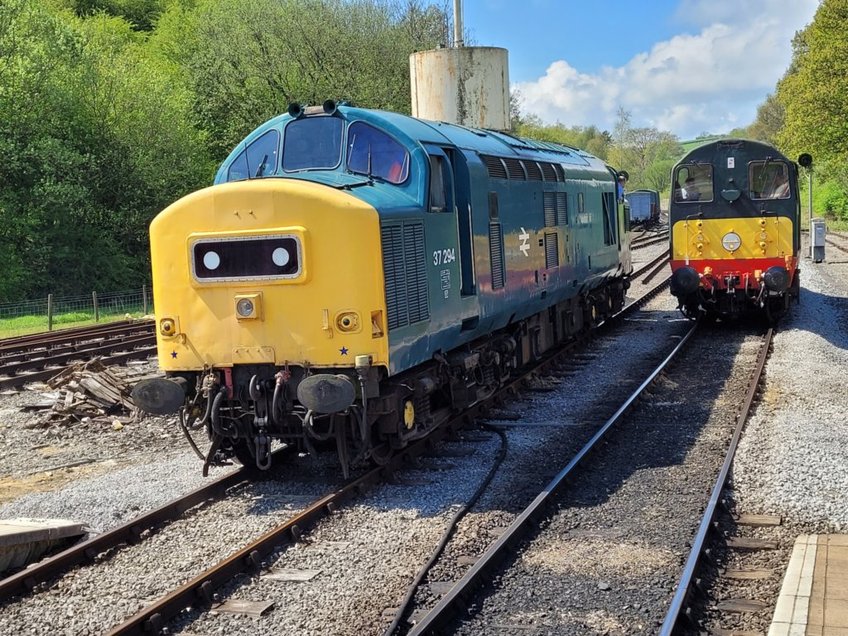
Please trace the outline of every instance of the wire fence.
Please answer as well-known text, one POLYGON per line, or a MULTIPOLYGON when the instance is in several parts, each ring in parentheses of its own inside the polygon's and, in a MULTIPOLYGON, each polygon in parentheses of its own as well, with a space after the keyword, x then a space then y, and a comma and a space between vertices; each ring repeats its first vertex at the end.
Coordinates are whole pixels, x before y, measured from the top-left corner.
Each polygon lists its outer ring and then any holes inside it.
POLYGON ((145 285, 140 289, 125 291, 100 293, 93 290, 90 294, 71 296, 55 296, 51 294, 43 298, 11 303, 0 303, 0 338, 78 326, 100 322, 109 322, 129 318, 138 318, 153 312, 152 295, 150 288, 145 285))

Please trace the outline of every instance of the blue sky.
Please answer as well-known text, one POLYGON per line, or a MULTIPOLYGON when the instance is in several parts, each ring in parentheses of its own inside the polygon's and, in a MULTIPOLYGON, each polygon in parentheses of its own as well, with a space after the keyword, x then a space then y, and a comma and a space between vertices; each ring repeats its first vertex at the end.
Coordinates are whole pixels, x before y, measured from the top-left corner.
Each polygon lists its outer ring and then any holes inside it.
POLYGON ((521 93, 521 111, 538 115, 547 123, 560 122, 567 126, 593 124, 612 131, 619 106, 631 112, 633 126, 654 126, 688 139, 702 132, 721 133, 753 122, 757 107, 775 87, 791 59, 791 37, 812 20, 819 0, 608 0, 599 3, 580 0, 463 0, 465 29, 474 45, 503 47, 509 50, 510 84, 521 93))

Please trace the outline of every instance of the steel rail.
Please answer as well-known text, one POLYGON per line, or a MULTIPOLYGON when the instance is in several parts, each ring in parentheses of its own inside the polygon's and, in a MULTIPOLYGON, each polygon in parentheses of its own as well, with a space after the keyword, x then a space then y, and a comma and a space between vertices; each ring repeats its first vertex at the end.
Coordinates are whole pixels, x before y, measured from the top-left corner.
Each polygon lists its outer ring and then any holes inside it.
POLYGON ((687 615, 683 608, 689 596, 695 573, 700 563, 700 557, 703 552, 721 494, 726 482, 744 426, 746 422, 760 383, 771 346, 774 331, 771 327, 766 333, 756 366, 749 385, 747 394, 741 410, 737 417, 736 426, 723 464, 711 493, 710 498, 693 542, 691 550, 676 588, 676 590, 660 631, 660 636, 670 636, 677 633, 681 617, 687 615))
POLYGON ((42 348, 47 348, 53 345, 68 344, 99 338, 105 335, 118 334, 127 331, 152 331, 155 323, 151 320, 134 320, 132 321, 123 321, 54 331, 0 339, 0 356, 12 351, 22 351, 33 347, 42 348))
MULTIPOLYGON (((147 336, 142 339, 126 342, 112 343, 93 349, 83 351, 73 355, 64 355, 60 357, 65 361, 74 360, 89 360, 98 356, 106 364, 121 364, 133 359, 145 359, 156 353, 156 347, 153 343, 152 336, 147 336), (111 353, 116 351, 120 353, 111 353)), ((62 365, 22 374, 0 377, 0 388, 15 388, 32 382, 48 380, 61 372, 68 365, 62 365)), ((45 365, 51 363, 51 359, 38 360, 45 365)))
POLYGON ((830 245, 845 253, 848 253, 848 248, 830 239, 825 238, 825 242, 830 245))
POLYGON ((641 283, 643 284, 647 284, 656 276, 665 269, 668 268, 670 264, 668 260, 668 253, 665 253, 665 258, 662 262, 658 263, 653 269, 642 278, 641 283))
POLYGON ((8 362, 0 357, 0 374, 9 376, 18 375, 18 371, 36 370, 51 366, 66 366, 69 361, 89 358, 94 356, 132 349, 137 347, 155 344, 155 338, 152 334, 140 335, 132 334, 125 338, 96 341, 83 345, 76 349, 59 353, 48 352, 42 357, 35 357, 23 360, 8 362))
POLYGON ((121 545, 138 539, 143 533, 174 519, 187 510, 216 496, 230 488, 246 481, 249 469, 241 468, 185 495, 180 497, 108 531, 82 542, 0 581, 0 603, 16 596, 21 596, 30 592, 39 584, 50 580, 77 565, 92 561, 97 555, 121 545))
MULTIPOLYGON (((669 257, 669 251, 665 251, 647 263, 641 266, 630 274, 630 278, 633 279, 637 278, 652 268, 658 265, 659 263, 667 261, 669 257)), ((643 284, 649 281, 643 280, 643 284)))
POLYGON ((642 383, 569 462, 551 481, 534 500, 510 525, 506 530, 484 553, 480 558, 437 604, 408 632, 408 636, 418 636, 424 634, 441 633, 464 604, 468 596, 504 558, 510 548, 526 535, 544 514, 549 501, 564 487, 574 471, 586 458, 595 447, 634 405, 641 395, 654 381, 687 344, 697 329, 699 323, 694 323, 689 331, 655 370, 642 383))
POLYGON ((16 349, 10 349, 5 353, 0 353, 0 365, 6 366, 15 363, 23 363, 31 360, 44 358, 79 351, 99 345, 134 338, 145 337, 150 338, 154 335, 147 326, 132 328, 125 328, 119 331, 107 332, 66 342, 59 342, 44 346, 31 345, 16 349))
POLYGON ((668 235, 664 236, 661 236, 654 238, 642 240, 635 244, 631 244, 631 250, 641 249, 646 247, 668 241, 668 235))

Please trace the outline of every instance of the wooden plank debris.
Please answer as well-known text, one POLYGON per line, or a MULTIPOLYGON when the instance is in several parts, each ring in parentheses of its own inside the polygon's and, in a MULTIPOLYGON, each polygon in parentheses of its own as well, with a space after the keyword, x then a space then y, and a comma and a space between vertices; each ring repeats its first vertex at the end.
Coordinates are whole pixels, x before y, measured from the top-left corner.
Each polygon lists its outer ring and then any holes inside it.
POLYGON ((124 424, 138 420, 139 414, 131 398, 132 387, 143 378, 154 376, 129 367, 107 367, 98 357, 89 361, 68 367, 46 382, 39 402, 23 407, 27 410, 41 411, 41 415, 28 424, 29 428, 48 427, 54 425, 69 425, 79 422, 112 423, 116 420, 124 424))

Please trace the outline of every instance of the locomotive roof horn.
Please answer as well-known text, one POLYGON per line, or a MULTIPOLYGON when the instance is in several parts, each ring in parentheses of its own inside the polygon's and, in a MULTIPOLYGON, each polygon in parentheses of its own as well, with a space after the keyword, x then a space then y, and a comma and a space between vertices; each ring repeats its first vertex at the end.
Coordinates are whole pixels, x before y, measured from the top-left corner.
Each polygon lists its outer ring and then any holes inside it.
POLYGON ((335 114, 337 110, 337 104, 334 100, 328 99, 323 102, 323 110, 326 114, 331 115, 335 114))
POLYGON ((289 104, 287 111, 290 116, 294 118, 298 118, 302 115, 304 111, 300 104, 296 102, 293 102, 289 104))

